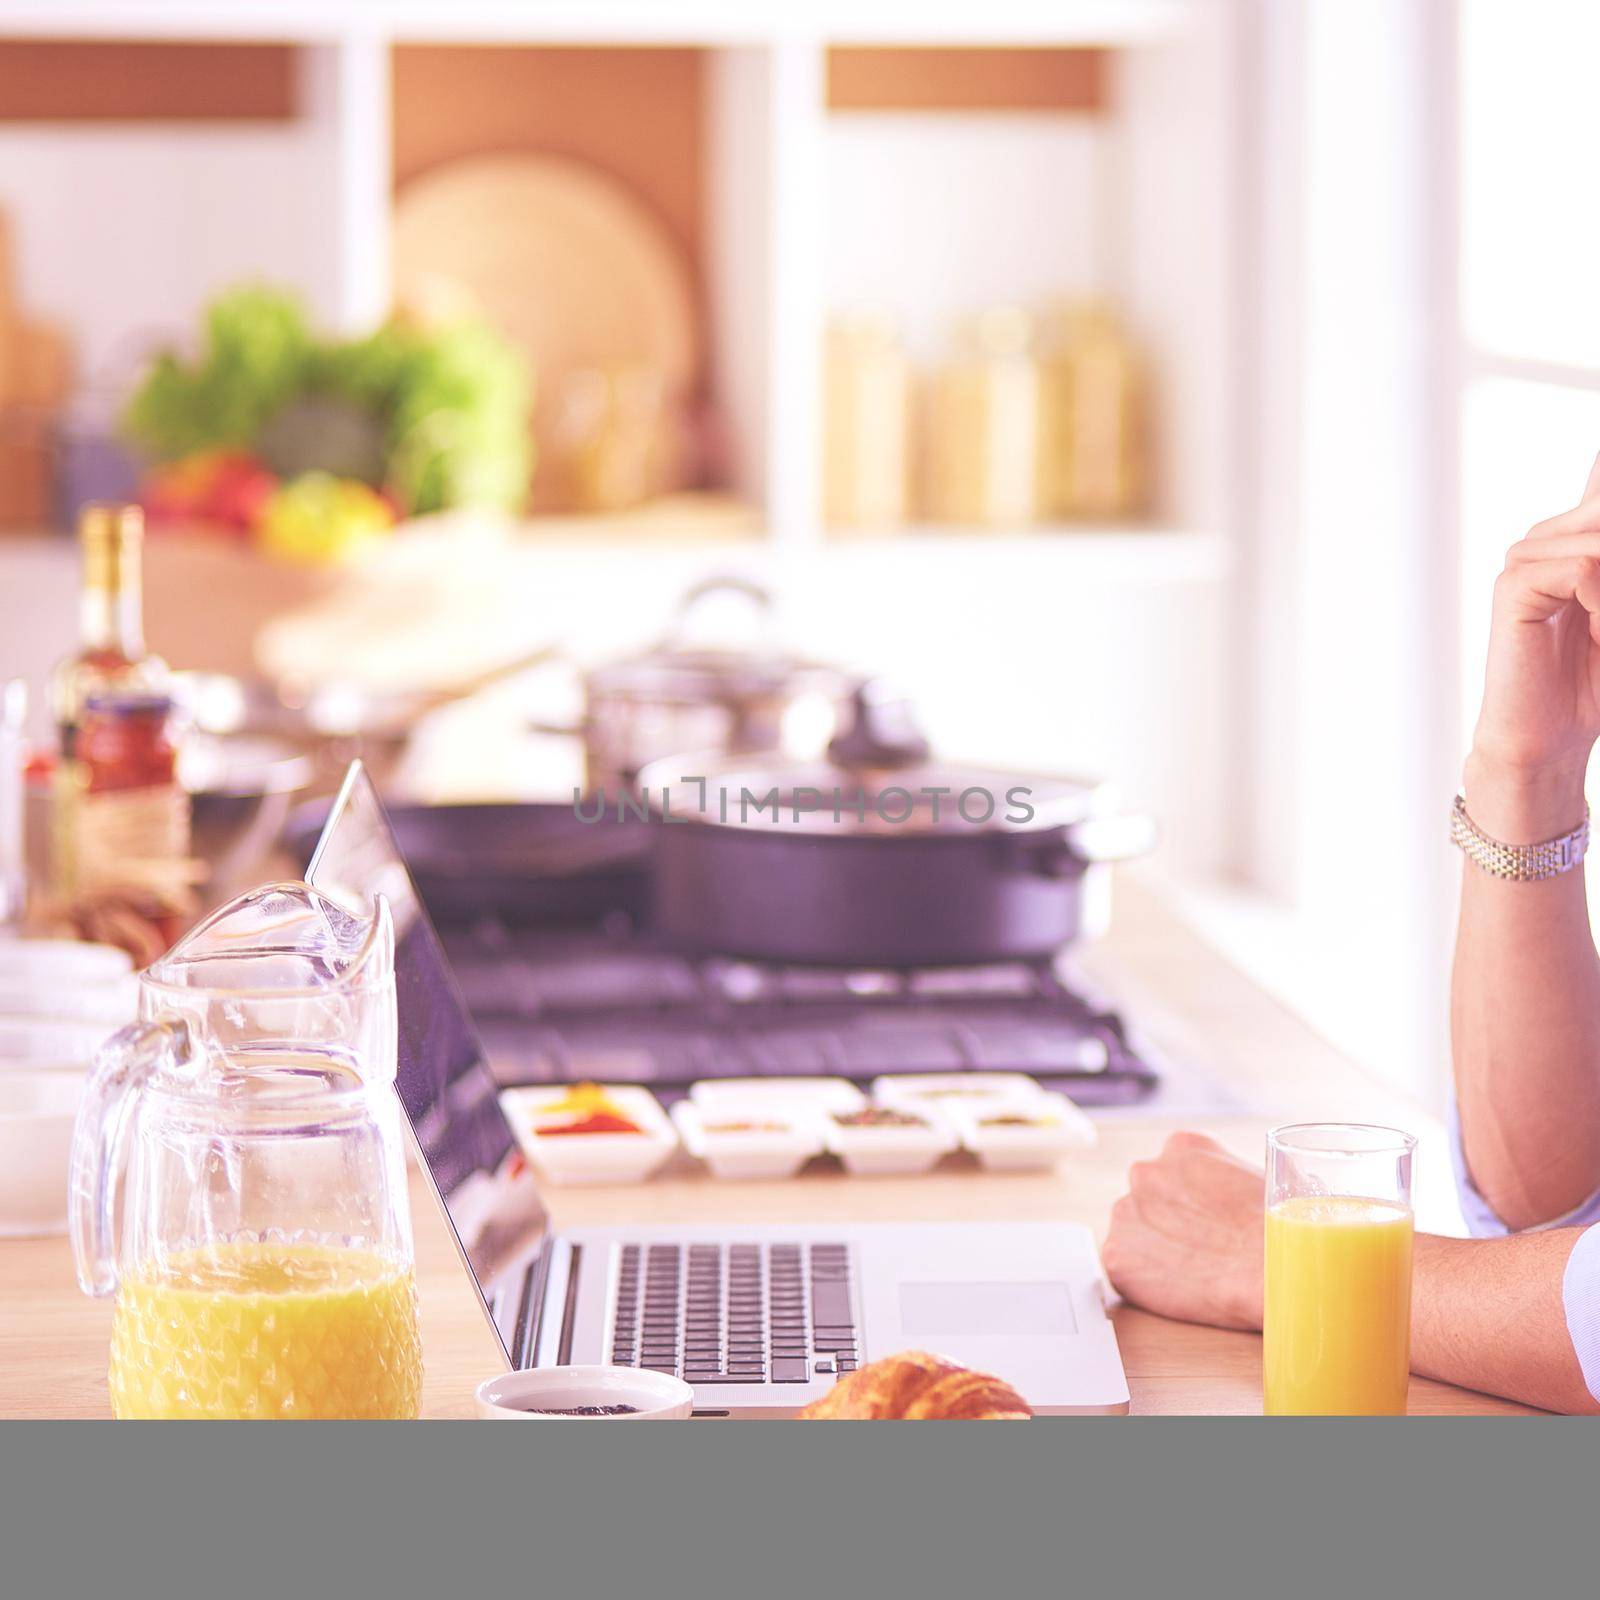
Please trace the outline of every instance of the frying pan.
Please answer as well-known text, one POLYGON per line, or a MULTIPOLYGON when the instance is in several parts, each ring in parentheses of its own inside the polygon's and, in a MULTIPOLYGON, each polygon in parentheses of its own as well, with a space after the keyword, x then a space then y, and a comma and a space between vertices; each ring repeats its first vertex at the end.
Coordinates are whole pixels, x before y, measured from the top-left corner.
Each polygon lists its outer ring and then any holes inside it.
MULTIPOLYGON (((613 813, 594 823, 579 822, 570 803, 393 805, 388 812, 398 842, 422 898, 435 921, 449 926, 492 917, 506 924, 592 924, 615 912, 627 915, 637 927, 648 914, 650 825, 632 816, 620 821, 613 813)), ((308 862, 329 807, 320 800, 297 810, 286 833, 287 843, 302 867, 308 862)))

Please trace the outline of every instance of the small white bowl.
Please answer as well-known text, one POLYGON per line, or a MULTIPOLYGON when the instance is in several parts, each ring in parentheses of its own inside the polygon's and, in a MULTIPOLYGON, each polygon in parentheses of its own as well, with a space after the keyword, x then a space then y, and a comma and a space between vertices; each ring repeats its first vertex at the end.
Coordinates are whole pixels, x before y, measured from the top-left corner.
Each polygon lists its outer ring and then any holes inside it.
POLYGON ((111 983, 130 974, 133 969, 132 957, 116 946, 63 939, 0 939, 0 981, 13 977, 30 978, 43 984, 86 985, 111 983))
POLYGON ((132 958, 124 951, 113 946, 60 939, 0 939, 0 1016, 78 1019, 104 1024, 107 1032, 134 1020, 137 1004, 137 984, 132 972, 132 958))
POLYGON ((858 1109, 867 1102, 862 1092, 846 1079, 835 1077, 795 1077, 791 1078, 738 1078, 701 1080, 691 1087, 689 1098, 697 1108, 707 1113, 756 1115, 785 1109, 797 1113, 810 1112, 820 1114, 858 1109))
POLYGON ((70 1150, 83 1079, 60 1072, 33 1070, 0 1074, 0 1238, 58 1236, 66 1231, 70 1150))
POLYGON ((944 1112, 967 1106, 988 1106, 1032 1101, 1045 1092, 1034 1078, 1022 1073, 969 1071, 957 1073, 886 1075, 876 1078, 871 1086, 873 1100, 883 1106, 906 1110, 944 1112))
POLYGON ((824 1147, 821 1129, 813 1114, 789 1112, 777 1107, 745 1111, 707 1110, 686 1100, 676 1103, 671 1114, 689 1154, 704 1162, 716 1178, 732 1180, 782 1179, 790 1176, 824 1147), (727 1130, 719 1123, 757 1120, 772 1124, 771 1128, 727 1130))
POLYGON ((823 1125, 826 1148, 840 1159, 848 1172, 859 1176, 921 1173, 932 1167, 942 1156, 956 1149, 959 1141, 952 1125, 929 1111, 928 1107, 921 1107, 914 1113, 925 1120, 910 1126, 858 1126, 842 1124, 829 1114, 823 1125))
POLYGON ((599 1365, 539 1367, 506 1373, 481 1383, 475 1392, 476 1411, 480 1418, 555 1421, 670 1419, 687 1418, 692 1414, 694 1390, 674 1375, 636 1368, 599 1365), (633 1411, 609 1416, 587 1417, 560 1414, 566 1407, 623 1404, 635 1407, 633 1411))
POLYGON ((137 981, 131 974, 100 983, 56 979, 44 980, 25 973, 8 972, 0 965, 0 1015, 88 1021, 103 1024, 109 1032, 134 1020, 138 1001, 137 981))
POLYGON ((641 1131, 634 1133, 541 1134, 538 1124, 548 1108, 568 1094, 570 1086, 526 1087, 503 1090, 500 1101, 525 1154, 540 1174, 552 1184, 583 1185, 634 1183, 648 1179, 679 1145, 677 1131, 652 1093, 637 1085, 603 1085, 606 1094, 641 1131))
POLYGON ((0 1075, 20 1070, 45 1069, 83 1074, 101 1045, 116 1029, 112 1026, 88 1021, 30 1016, 0 1015, 0 1075))
POLYGON ((948 1114, 963 1146, 977 1156, 985 1167, 996 1170, 1016 1170, 1054 1167, 1068 1153, 1092 1147, 1098 1140, 1092 1121, 1065 1095, 1042 1092, 1030 1102, 951 1105, 948 1114), (1043 1126, 997 1126, 986 1119, 1011 1115, 1049 1119, 1043 1126))

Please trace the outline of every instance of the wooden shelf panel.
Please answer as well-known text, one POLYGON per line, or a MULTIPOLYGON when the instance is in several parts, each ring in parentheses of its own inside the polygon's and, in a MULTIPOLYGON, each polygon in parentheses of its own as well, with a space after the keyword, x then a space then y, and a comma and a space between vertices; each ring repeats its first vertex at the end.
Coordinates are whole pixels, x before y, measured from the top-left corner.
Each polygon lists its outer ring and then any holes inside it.
POLYGON ((296 49, 283 44, 141 41, 109 42, 91 39, 0 39, 0 122, 251 121, 288 122, 298 114, 296 49))
POLYGON ((992 0, 980 7, 930 7, 900 0, 863 7, 858 0, 819 0, 798 15, 792 6, 743 0, 677 0, 669 7, 656 0, 546 0, 534 7, 523 0, 392 0, 380 13, 362 0, 144 0, 136 13, 113 0, 8 0, 0 27, 5 35, 133 39, 239 39, 327 42, 343 37, 472 43, 764 44, 799 38, 840 42, 1134 46, 1168 35, 1190 15, 1198 0, 1061 0, 1047 8, 1032 0, 992 0))
POLYGON ((827 53, 827 96, 830 111, 1004 111, 1096 113, 1105 109, 1107 93, 1107 53, 1099 49, 833 46, 827 53))

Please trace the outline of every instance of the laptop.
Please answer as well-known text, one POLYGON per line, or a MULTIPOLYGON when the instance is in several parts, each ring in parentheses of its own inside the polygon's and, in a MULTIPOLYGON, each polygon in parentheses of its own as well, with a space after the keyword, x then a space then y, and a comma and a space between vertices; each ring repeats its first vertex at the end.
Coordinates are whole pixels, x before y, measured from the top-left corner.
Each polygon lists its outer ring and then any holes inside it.
MULTIPOLYGON (((657 1224, 555 1229, 499 1100, 499 1086, 371 781, 358 761, 346 776, 307 870, 307 881, 338 903, 369 914, 379 895, 388 899, 395 927, 398 1025, 397 1090, 428 1180, 511 1368, 607 1362, 673 1372, 694 1386, 696 1415, 753 1417, 791 1415, 866 1361, 909 1348, 924 1348, 1007 1379, 1041 1415, 1126 1412, 1129 1399, 1092 1234, 1085 1227, 1061 1222, 933 1223, 657 1224)), ((640 1187, 637 1211, 650 1212, 648 1189, 640 1187)), ((795 1189, 796 1212, 804 1208, 805 1188, 795 1189)))

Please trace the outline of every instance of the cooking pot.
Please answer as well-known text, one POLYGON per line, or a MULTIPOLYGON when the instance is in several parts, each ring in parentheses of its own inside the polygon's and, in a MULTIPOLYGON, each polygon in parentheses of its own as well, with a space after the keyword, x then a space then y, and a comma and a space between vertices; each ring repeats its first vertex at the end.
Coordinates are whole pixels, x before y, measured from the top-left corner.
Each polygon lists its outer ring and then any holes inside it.
POLYGON ((305 784, 335 786, 350 761, 360 758, 381 787, 396 773, 417 724, 428 714, 556 657, 556 649, 547 647, 498 664, 470 678, 437 690, 377 690, 353 680, 291 685, 221 674, 187 671, 174 674, 174 693, 196 729, 212 738, 226 755, 227 741, 271 739, 287 743, 314 762, 305 784))
POLYGON ((810 703, 827 717, 847 692, 850 681, 837 671, 762 642, 743 649, 692 644, 689 637, 689 621, 710 596, 730 593, 745 597, 764 623, 773 608, 770 594, 757 583, 735 576, 715 576, 691 588, 679 602, 663 638, 642 653, 593 667, 582 674, 585 712, 579 727, 536 722, 536 731, 568 734, 583 739, 586 791, 616 797, 633 789, 640 769, 655 760, 692 750, 734 754, 785 748, 790 714, 810 703))
POLYGON ((848 718, 821 761, 786 761, 782 758, 673 758, 644 768, 638 783, 652 811, 656 930, 679 949, 760 960, 856 967, 915 967, 1045 959, 1092 928, 1091 907, 1106 897, 1105 863, 1145 852, 1155 839, 1150 819, 1114 812, 1106 785, 1077 779, 935 763, 905 701, 875 682, 857 689, 848 718))

